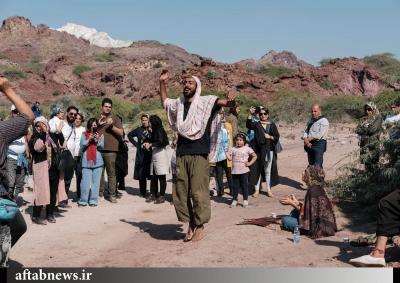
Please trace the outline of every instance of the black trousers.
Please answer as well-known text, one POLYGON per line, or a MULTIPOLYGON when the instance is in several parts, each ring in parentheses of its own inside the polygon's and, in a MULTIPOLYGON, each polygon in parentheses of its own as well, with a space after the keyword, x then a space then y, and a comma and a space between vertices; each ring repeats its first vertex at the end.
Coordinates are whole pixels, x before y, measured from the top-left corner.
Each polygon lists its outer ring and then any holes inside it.
POLYGON ((377 236, 384 236, 389 237, 394 236, 400 234, 400 189, 397 189, 379 201, 378 210, 377 228, 376 232, 377 236))
POLYGON ((68 197, 69 195, 69 191, 72 179, 76 170, 76 159, 75 162, 74 168, 73 168, 69 170, 65 170, 64 172, 64 176, 65 190, 68 197))
MULTIPOLYGON (((55 208, 57 199, 58 186, 59 182, 59 177, 58 172, 51 170, 50 171, 50 202, 46 207, 46 215, 51 217, 54 213, 55 208)), ((33 210, 33 217, 40 217, 42 206, 38 206, 34 205, 33 210)))
POLYGON ((233 197, 234 200, 237 200, 240 189, 242 191, 243 197, 244 200, 248 200, 249 187, 248 183, 248 179, 249 173, 244 173, 246 174, 232 174, 233 197))
POLYGON ((77 197, 79 200, 80 196, 80 186, 82 178, 82 171, 81 156, 75 157, 76 159, 75 173, 76 179, 76 191, 77 197))
POLYGON ((222 160, 224 161, 217 162, 215 168, 216 175, 216 179, 218 186, 218 192, 223 193, 223 173, 225 172, 227 179, 228 184, 230 192, 232 192, 232 177, 231 170, 227 165, 227 160, 222 160))
POLYGON ((151 178, 151 183, 150 188, 151 186, 151 192, 152 196, 157 197, 158 195, 158 190, 159 188, 158 183, 160 183, 160 196, 164 196, 165 195, 166 187, 166 175, 152 175, 151 178))
POLYGON ((147 177, 140 179, 139 182, 140 194, 143 196, 147 195, 146 194, 147 178, 147 177))

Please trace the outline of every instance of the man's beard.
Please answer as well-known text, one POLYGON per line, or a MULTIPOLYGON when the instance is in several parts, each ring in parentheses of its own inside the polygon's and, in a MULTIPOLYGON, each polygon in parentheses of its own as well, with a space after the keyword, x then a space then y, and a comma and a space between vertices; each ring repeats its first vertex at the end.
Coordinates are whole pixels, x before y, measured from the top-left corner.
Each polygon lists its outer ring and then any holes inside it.
POLYGON ((75 122, 75 118, 70 118, 72 117, 67 116, 67 122, 70 123, 70 124, 75 122))
POLYGON ((195 91, 188 93, 183 92, 184 97, 189 99, 193 97, 195 95, 195 91))

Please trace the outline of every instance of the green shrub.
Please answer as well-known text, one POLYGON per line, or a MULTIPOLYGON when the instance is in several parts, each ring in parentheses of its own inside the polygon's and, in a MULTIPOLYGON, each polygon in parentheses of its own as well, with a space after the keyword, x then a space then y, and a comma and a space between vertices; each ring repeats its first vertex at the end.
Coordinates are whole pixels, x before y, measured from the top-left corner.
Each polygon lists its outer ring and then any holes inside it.
POLYGON ((73 70, 73 74, 74 74, 79 77, 80 77, 82 73, 89 71, 92 69, 90 66, 84 65, 79 65, 75 66, 73 70))
POLYGON ((99 53, 101 54, 96 54, 95 57, 95 61, 100 62, 113 62, 113 56, 109 53, 99 53))
POLYGON ((267 66, 263 66, 257 69, 256 70, 257 73, 263 74, 272 78, 276 78, 281 76, 284 75, 292 74, 295 70, 287 68, 282 66, 277 66, 269 65, 267 66))
POLYGON ((60 95, 61 93, 58 91, 54 91, 52 94, 52 96, 56 97, 60 95))
POLYGON ((320 84, 320 86, 326 90, 331 90, 335 88, 335 84, 331 81, 327 79, 323 80, 320 84))
POLYGON ((213 79, 217 78, 217 73, 215 71, 211 71, 211 70, 206 73, 206 77, 209 79, 213 79))
POLYGON ((321 66, 331 64, 335 64, 337 62, 338 58, 326 58, 322 59, 319 63, 321 66))
POLYGON ((11 81, 15 81, 21 79, 25 79, 26 77, 25 73, 15 67, 6 67, 2 69, 2 71, 4 75, 7 79, 11 81))
POLYGON ((120 95, 124 94, 124 89, 120 88, 117 88, 115 92, 115 94, 120 95))
POLYGON ((162 63, 158 62, 152 65, 154 66, 151 66, 155 69, 163 67, 162 63))
POLYGON ((321 106, 323 114, 327 117, 329 121, 334 122, 354 122, 358 120, 363 114, 364 105, 366 101, 364 97, 352 96, 331 96, 327 98, 327 99, 323 101, 321 106))
POLYGON ((0 53, 0 59, 7 59, 7 56, 1 52, 0 53))
POLYGON ((400 61, 395 58, 393 54, 389 53, 382 53, 384 54, 379 54, 368 56, 363 59, 367 64, 377 69, 383 73, 384 75, 384 81, 388 84, 400 83, 400 61))
POLYGON ((41 60, 39 56, 33 56, 29 64, 26 65, 26 67, 36 73, 41 72, 44 68, 45 65, 41 63, 41 60))

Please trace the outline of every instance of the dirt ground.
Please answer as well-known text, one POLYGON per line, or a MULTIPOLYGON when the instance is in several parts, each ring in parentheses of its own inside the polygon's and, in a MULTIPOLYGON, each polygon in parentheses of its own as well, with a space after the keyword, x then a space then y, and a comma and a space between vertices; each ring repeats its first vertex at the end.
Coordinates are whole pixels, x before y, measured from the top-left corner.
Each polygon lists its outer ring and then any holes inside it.
MULTIPOLYGON (((283 150, 280 154, 278 162, 281 184, 273 188, 274 198, 269 198, 264 194, 256 198, 249 197, 250 206, 245 209, 243 207, 229 208, 230 197, 226 193, 223 198, 212 197, 212 219, 206 227, 206 236, 202 241, 195 243, 182 243, 183 236, 187 226, 177 221, 173 205, 167 202, 163 204, 150 204, 138 197, 138 182, 133 179, 134 149, 130 146, 130 171, 126 179, 127 189, 122 198, 116 205, 103 200, 98 207, 77 207, 76 203, 72 203, 72 208, 63 210, 57 216, 57 223, 44 226, 32 224, 30 217, 32 201, 32 192, 27 189, 20 195, 27 202, 22 208, 29 229, 11 252, 12 264, 33 267, 165 267, 231 267, 348 266, 347 259, 367 253, 368 249, 346 247, 343 243, 343 237, 353 238, 374 227, 370 225, 349 225, 352 221, 337 210, 336 216, 340 231, 334 237, 312 240, 302 235, 300 244, 294 244, 291 239, 293 234, 281 230, 277 224, 266 228, 235 224, 246 218, 254 218, 270 216, 272 212, 279 214, 288 214, 291 209, 278 203, 278 199, 287 194, 293 193, 301 200, 306 193, 298 188, 302 172, 306 166, 306 158, 300 138, 301 127, 291 126, 280 126, 283 150)), ((328 149, 325 155, 325 167, 329 180, 335 176, 337 168, 346 161, 345 157, 357 147, 356 137, 347 126, 339 126, 331 131, 328 149)), ((167 194, 171 192, 171 183, 168 182, 167 194)))

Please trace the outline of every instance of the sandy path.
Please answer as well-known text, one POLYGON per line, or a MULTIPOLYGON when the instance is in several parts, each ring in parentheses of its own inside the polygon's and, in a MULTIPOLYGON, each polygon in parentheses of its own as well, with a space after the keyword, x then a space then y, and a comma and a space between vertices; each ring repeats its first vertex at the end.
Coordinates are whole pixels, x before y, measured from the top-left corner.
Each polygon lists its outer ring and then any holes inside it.
MULTIPOLYGON (((103 200, 97 208, 78 208, 74 202, 72 208, 60 214, 56 224, 49 224, 45 226, 33 225, 26 211, 29 205, 23 207, 28 225, 28 231, 12 251, 12 260, 25 266, 71 267, 78 266, 146 267, 203 266, 215 267, 228 266, 240 267, 245 266, 349 266, 346 262, 353 252, 358 255, 366 252, 363 248, 347 252, 343 250, 342 238, 356 235, 345 228, 332 237, 314 241, 303 236, 300 244, 292 244, 291 233, 283 231, 277 225, 267 228, 252 226, 236 226, 235 224, 245 218, 254 218, 267 216, 274 212, 287 215, 291 208, 278 204, 278 198, 289 193, 293 193, 302 200, 305 192, 294 187, 306 165, 306 156, 299 142, 283 140, 284 151, 279 155, 279 171, 284 183, 272 189, 276 198, 269 198, 263 195, 257 198, 250 198, 250 206, 246 209, 239 207, 232 209, 227 205, 229 196, 212 200, 212 220, 206 227, 207 237, 199 243, 183 243, 182 238, 185 227, 177 221, 173 206, 168 203, 158 205, 145 203, 143 199, 138 197, 138 183, 131 178, 132 174, 134 151, 130 149, 130 173, 126 179, 127 191, 116 205, 103 200)), ((343 133, 342 137, 352 139, 352 143, 337 140, 329 142, 329 149, 325 156, 325 167, 330 178, 335 175, 335 169, 331 166, 355 148, 354 138, 343 133)), ((348 221, 338 212, 338 223, 341 229, 348 221)), ((29 203, 32 199, 32 193, 26 190, 22 196, 29 203)), ((172 190, 169 182, 167 192, 172 190)))

